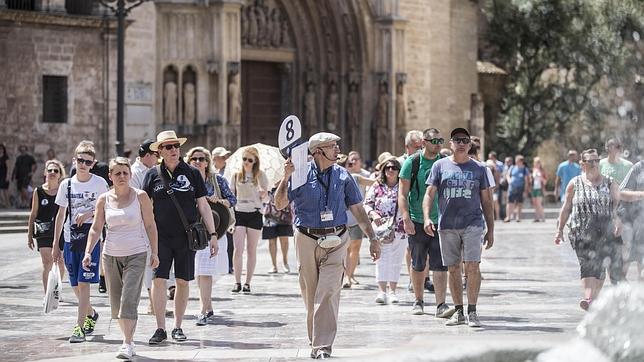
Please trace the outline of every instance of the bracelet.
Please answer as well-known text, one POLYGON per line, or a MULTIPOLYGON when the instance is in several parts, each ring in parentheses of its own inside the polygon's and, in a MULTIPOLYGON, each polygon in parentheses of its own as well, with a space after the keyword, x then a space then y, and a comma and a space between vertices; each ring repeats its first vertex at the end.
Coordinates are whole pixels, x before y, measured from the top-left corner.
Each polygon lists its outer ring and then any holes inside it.
POLYGON ((215 232, 209 234, 210 237, 214 236, 217 237, 217 233, 215 232))

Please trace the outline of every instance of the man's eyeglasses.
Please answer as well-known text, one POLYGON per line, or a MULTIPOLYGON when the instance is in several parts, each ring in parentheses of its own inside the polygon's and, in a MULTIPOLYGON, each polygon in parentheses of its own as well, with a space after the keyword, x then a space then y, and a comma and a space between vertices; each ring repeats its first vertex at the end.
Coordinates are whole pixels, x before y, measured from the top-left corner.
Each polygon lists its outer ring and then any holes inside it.
POLYGON ((585 163, 593 164, 597 164, 601 161, 598 159, 587 159, 582 161, 585 163))
POLYGON ((92 166, 92 165, 94 162, 94 160, 89 160, 81 158, 76 158, 76 161, 78 165, 82 165, 83 164, 87 166, 92 166))
POLYGON ((204 157, 193 157, 189 159, 191 160, 189 161, 196 162, 205 162, 208 160, 204 157))
POLYGON ((384 168, 385 170, 398 171, 401 169, 397 167, 392 165, 389 165, 384 168))
POLYGON ((452 142, 459 144, 469 144, 471 140, 470 139, 469 137, 455 137, 451 138, 452 142))
POLYGON ((251 163, 251 164, 255 162, 256 161, 252 158, 242 157, 242 160, 245 162, 251 163))
POLYGON ((444 139, 442 138, 433 138, 431 139, 424 139, 425 141, 435 145, 439 144, 443 144, 444 143, 444 139))
POLYGON ((55 173, 57 174, 61 172, 57 169, 47 169, 47 173, 55 173))
POLYGON ((159 148, 164 149, 169 151, 173 149, 173 148, 178 149, 181 147, 180 143, 175 143, 173 144, 163 145, 159 146, 159 148))

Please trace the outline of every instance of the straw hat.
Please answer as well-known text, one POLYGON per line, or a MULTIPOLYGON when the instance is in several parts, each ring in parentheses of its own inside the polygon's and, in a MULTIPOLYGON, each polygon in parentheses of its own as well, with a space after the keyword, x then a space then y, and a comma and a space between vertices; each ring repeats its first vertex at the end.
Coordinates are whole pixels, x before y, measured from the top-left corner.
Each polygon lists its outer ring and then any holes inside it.
POLYGON ((384 163, 388 161, 392 158, 396 158, 389 152, 385 151, 378 156, 378 163, 375 167, 375 170, 380 171, 380 169, 384 163))
POLYGON ((151 144, 148 148, 152 151, 158 151, 158 147, 163 143, 174 141, 178 141, 181 146, 187 141, 187 138, 178 138, 174 130, 169 130, 160 132, 157 136, 157 141, 151 144))
POLYGON ((223 157, 228 156, 233 153, 232 152, 223 147, 217 147, 212 150, 212 156, 215 157, 223 157))

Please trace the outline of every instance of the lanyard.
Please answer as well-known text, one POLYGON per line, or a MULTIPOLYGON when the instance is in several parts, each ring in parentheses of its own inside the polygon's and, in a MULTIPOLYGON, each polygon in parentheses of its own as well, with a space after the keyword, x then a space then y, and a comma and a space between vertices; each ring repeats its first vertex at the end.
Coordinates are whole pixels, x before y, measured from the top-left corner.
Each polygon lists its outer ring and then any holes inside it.
POLYGON ((329 189, 332 185, 332 175, 333 171, 332 167, 328 174, 328 184, 325 184, 321 176, 319 171, 316 166, 316 177, 321 186, 324 188, 325 192, 325 209, 328 209, 329 199, 329 193, 330 195, 329 189))

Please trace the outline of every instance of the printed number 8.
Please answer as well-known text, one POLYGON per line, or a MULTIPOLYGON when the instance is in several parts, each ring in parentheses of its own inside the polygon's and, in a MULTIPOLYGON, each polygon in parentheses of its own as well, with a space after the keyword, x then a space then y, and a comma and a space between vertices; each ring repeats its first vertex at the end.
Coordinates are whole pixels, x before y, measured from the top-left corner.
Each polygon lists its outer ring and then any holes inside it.
POLYGON ((292 140, 295 134, 294 135, 293 124, 293 120, 291 119, 287 121, 286 128, 287 132, 286 136, 286 140, 288 141, 292 140))

